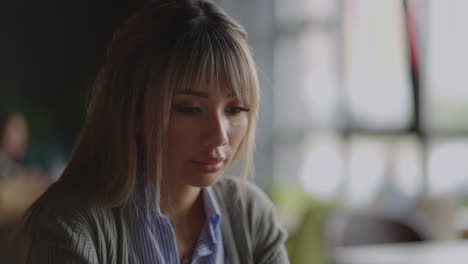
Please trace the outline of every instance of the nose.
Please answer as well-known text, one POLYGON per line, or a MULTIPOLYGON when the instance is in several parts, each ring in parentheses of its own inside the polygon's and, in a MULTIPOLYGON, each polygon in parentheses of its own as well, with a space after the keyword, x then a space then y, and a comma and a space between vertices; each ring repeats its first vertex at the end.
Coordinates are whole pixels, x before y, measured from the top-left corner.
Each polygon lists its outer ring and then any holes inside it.
POLYGON ((227 131, 229 125, 225 116, 221 113, 217 113, 209 116, 206 120, 203 125, 205 128, 202 137, 202 143, 205 147, 210 148, 216 148, 225 145, 229 142, 227 131))

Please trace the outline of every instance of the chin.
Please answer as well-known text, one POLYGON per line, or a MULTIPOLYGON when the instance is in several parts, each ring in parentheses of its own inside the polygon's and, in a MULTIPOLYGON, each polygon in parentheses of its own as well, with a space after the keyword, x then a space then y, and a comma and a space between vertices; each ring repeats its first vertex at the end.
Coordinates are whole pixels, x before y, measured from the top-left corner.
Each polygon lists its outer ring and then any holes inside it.
POLYGON ((189 185, 196 187, 202 188, 203 187, 207 187, 212 185, 216 183, 221 176, 223 172, 217 172, 215 173, 211 173, 201 174, 195 175, 197 174, 192 174, 192 177, 187 181, 189 185))

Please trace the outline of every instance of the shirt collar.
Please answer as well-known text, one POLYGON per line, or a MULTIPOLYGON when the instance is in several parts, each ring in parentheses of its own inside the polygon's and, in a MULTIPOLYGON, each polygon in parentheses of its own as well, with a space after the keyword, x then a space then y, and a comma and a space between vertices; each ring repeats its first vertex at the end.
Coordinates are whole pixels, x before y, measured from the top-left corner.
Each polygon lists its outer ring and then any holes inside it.
POLYGON ((220 224, 221 216, 220 211, 212 190, 211 187, 202 188, 201 192, 204 202, 206 218, 207 218, 207 226, 209 234, 213 241, 215 245, 219 242, 220 234, 220 224))
MULTIPOLYGON (((218 251, 223 250, 223 244, 221 234, 220 224, 221 216, 218 204, 212 191, 211 187, 205 187, 201 189, 201 193, 204 205, 205 213, 207 219, 204 226, 197 243, 196 250, 194 253, 194 258, 196 258, 210 254, 218 251)), ((219 252, 214 254, 218 254, 219 252)))
POLYGON ((220 212, 219 206, 216 200, 211 186, 209 186, 201 189, 201 194, 203 199, 205 212, 206 216, 209 220, 212 225, 216 226, 219 224, 221 215, 220 212))

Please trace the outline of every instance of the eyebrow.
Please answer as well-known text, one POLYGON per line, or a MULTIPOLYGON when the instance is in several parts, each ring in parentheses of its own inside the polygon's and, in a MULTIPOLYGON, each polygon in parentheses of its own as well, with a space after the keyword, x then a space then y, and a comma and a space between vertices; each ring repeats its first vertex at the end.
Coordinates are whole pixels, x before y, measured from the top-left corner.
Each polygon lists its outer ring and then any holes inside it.
MULTIPOLYGON (((177 95, 181 94, 186 95, 192 95, 204 98, 209 98, 209 94, 205 92, 203 92, 192 90, 188 90, 190 91, 179 91, 174 93, 177 95)), ((235 91, 232 91, 228 93, 228 97, 236 97, 237 95, 235 91)))

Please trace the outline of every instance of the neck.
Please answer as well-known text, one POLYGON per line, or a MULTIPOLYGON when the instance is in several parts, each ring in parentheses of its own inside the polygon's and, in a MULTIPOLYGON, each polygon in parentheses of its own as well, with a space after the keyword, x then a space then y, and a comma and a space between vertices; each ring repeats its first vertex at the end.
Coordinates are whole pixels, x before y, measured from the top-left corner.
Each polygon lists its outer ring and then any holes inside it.
POLYGON ((162 186, 160 204, 161 212, 168 218, 174 228, 179 256, 180 258, 191 259, 193 254, 194 249, 205 220, 202 198, 200 194, 201 188, 190 186, 181 186, 173 184, 166 184, 162 186))
POLYGON ((202 188, 185 185, 186 186, 181 186, 174 184, 165 184, 161 191, 161 196, 160 205, 161 211, 170 221, 174 223, 179 222, 184 222, 188 220, 201 211, 203 211, 202 203, 200 195, 201 189, 202 188))

